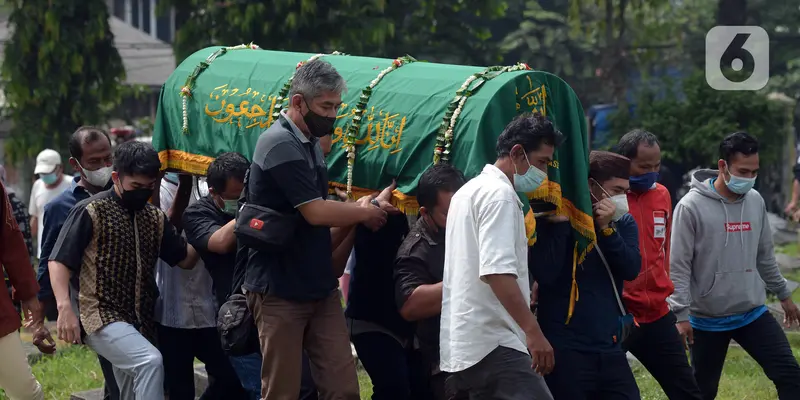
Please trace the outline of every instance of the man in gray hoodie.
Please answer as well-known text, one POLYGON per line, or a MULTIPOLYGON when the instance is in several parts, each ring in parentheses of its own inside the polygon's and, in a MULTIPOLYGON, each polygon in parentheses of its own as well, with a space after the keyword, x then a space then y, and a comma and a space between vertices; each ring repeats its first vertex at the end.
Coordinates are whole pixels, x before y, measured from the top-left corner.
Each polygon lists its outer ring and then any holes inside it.
POLYGON ((746 133, 738 132, 726 136, 720 144, 719 170, 699 170, 693 174, 690 192, 680 200, 674 211, 671 245, 671 278, 676 288, 668 301, 677 318, 677 328, 690 347, 695 377, 705 399, 715 399, 729 342, 734 339, 756 360, 776 386, 780 399, 800 399, 800 369, 782 329, 766 308, 766 289, 777 295, 785 312, 785 325, 799 321, 800 315, 776 263, 771 232, 763 198, 753 189, 759 167, 758 142, 746 133))

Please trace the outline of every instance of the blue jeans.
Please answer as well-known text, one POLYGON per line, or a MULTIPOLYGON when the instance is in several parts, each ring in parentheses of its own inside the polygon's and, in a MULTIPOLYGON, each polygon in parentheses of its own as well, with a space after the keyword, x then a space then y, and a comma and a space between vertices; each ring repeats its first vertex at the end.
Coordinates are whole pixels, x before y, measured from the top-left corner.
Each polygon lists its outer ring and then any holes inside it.
MULTIPOLYGON (((235 357, 230 357, 231 364, 239 377, 243 388, 248 392, 249 396, 252 400, 260 400, 261 388, 261 375, 260 371, 262 363, 261 353, 253 353, 245 356, 235 357)), ((303 357, 303 368, 301 380, 301 388, 299 396, 299 400, 317 400, 317 390, 310 371, 310 364, 308 358, 304 352, 303 357)))
POLYGON ((260 373, 261 365, 261 353, 253 353, 245 356, 230 357, 230 362, 239 378, 242 385, 251 400, 260 400, 261 384, 261 377, 260 373))

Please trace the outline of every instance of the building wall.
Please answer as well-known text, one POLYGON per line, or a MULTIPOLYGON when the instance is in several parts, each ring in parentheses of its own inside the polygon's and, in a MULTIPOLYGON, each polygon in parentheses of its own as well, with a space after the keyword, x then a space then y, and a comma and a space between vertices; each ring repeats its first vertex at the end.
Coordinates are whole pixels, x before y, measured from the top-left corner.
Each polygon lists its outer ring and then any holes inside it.
POLYGON ((168 43, 172 43, 175 37, 176 25, 176 14, 174 8, 163 15, 158 15, 157 10, 158 0, 107 0, 107 4, 109 9, 110 14, 120 19, 134 27, 158 39, 168 43))

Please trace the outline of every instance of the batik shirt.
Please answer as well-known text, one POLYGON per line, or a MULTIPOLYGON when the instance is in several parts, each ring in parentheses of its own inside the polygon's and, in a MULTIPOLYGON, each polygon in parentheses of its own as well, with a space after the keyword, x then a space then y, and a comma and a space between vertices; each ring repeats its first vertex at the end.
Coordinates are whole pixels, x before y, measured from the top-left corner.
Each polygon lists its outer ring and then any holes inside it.
POLYGON ((124 208, 118 195, 111 189, 91 197, 76 204, 69 214, 50 257, 50 261, 58 261, 79 276, 79 288, 71 289, 78 294, 77 301, 81 324, 88 336, 113 322, 123 322, 131 324, 150 340, 155 338, 153 315, 155 303, 158 293, 155 277, 155 265, 158 258, 173 266, 186 257, 186 244, 161 210, 150 204, 140 211, 133 212, 124 208))

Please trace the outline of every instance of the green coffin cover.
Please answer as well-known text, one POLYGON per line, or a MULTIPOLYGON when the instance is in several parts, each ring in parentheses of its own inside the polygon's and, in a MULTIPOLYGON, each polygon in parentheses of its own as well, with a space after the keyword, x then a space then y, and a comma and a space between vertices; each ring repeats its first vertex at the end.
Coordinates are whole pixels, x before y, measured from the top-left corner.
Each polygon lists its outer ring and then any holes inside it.
MULTIPOLYGON (((271 111, 281 89, 293 75, 299 63, 306 61, 315 54, 248 49, 230 50, 213 60, 198 76, 187 100, 188 132, 183 130, 183 98, 180 94, 188 76, 221 47, 213 47, 198 51, 181 63, 162 88, 152 142, 161 157, 163 167, 203 176, 214 156, 234 150, 251 160, 258 136, 274 121, 271 111)), ((469 178, 479 174, 486 163, 494 163, 496 139, 508 122, 520 113, 534 111, 545 114, 566 137, 548 171, 549 181, 527 198, 544 199, 558 206, 558 213, 569 216, 576 233, 578 260, 583 258, 595 239, 588 188, 588 148, 586 122, 581 104, 572 89, 558 77, 543 71, 525 70, 501 73, 486 81, 468 98, 456 123, 449 161, 469 178)), ((395 204, 412 214, 416 210, 415 191, 420 174, 433 164, 436 141, 446 110, 467 78, 486 69, 481 67, 412 62, 391 71, 376 85, 369 99, 357 143, 352 185, 355 196, 374 192, 387 186, 396 178, 395 204)), ((347 156, 343 146, 346 132, 363 89, 383 70, 391 66, 394 60, 344 55, 326 55, 321 58, 331 63, 347 81, 348 91, 344 94, 333 137, 333 149, 327 160, 331 185, 344 187, 347 179, 347 156)), ((526 210, 526 221, 531 235, 535 223, 532 214, 526 210)))

